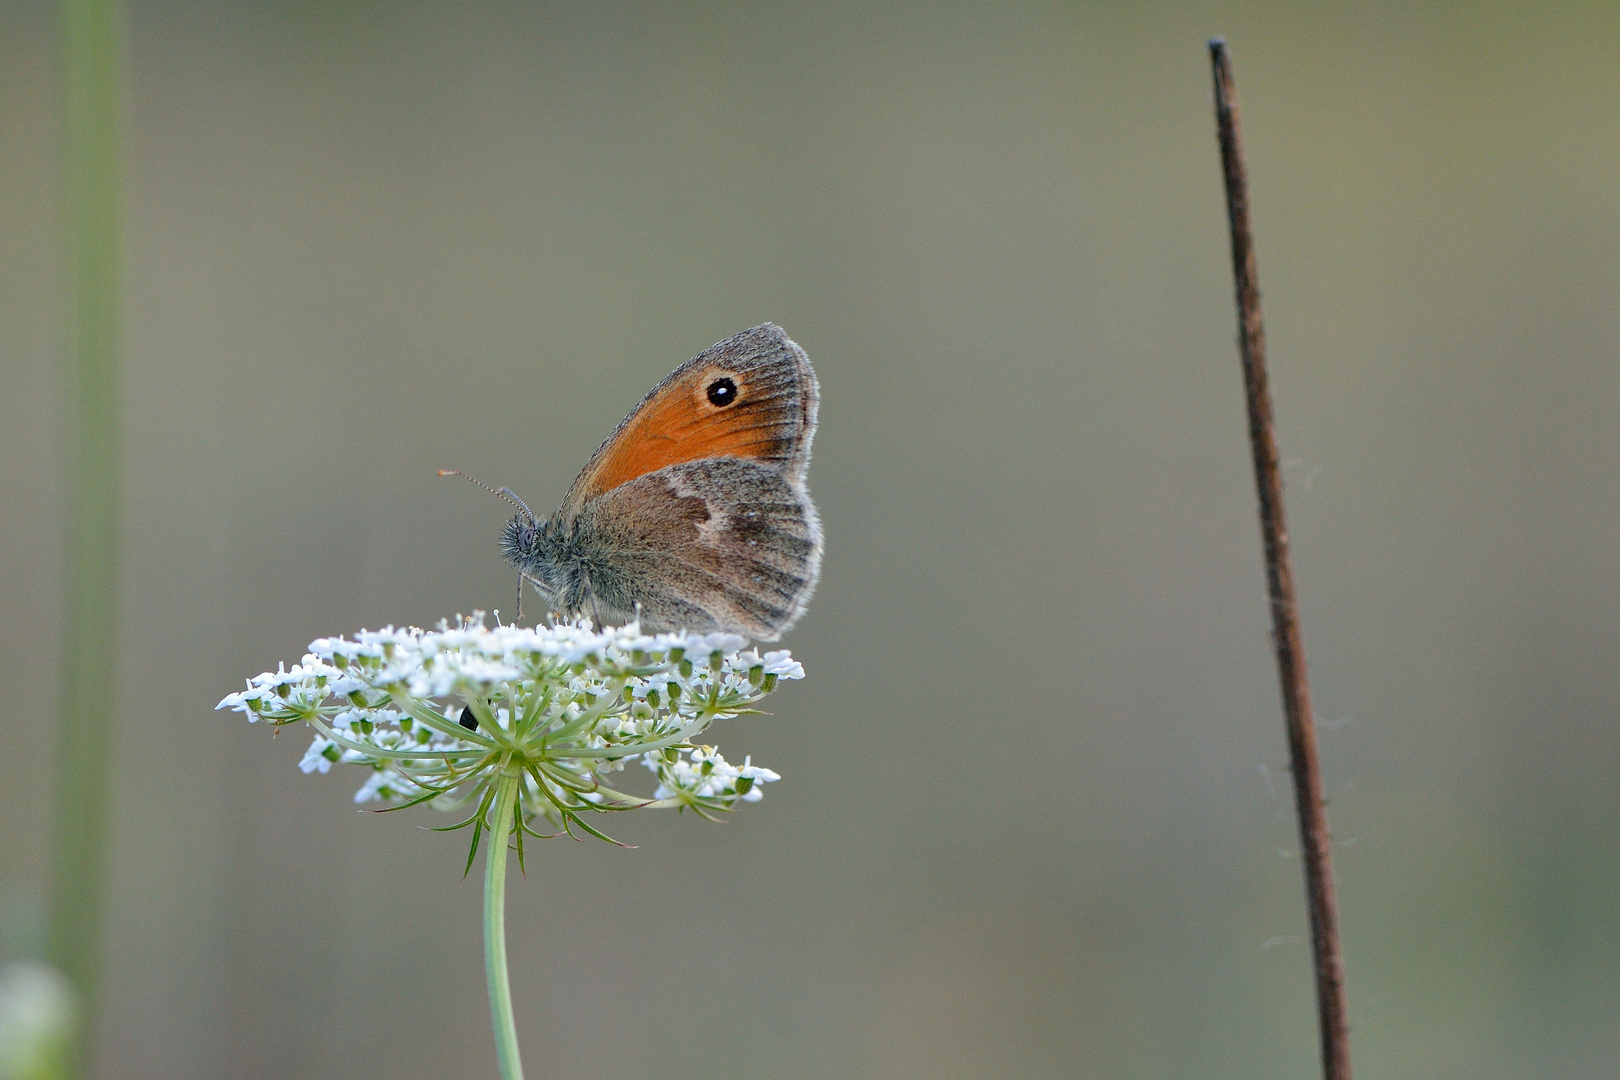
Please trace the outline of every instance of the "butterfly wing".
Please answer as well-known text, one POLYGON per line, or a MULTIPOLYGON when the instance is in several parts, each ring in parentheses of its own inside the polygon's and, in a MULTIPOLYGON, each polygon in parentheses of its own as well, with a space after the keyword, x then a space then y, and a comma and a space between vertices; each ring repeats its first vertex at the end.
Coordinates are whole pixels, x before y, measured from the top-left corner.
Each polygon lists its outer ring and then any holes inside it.
POLYGON ((563 503, 562 512, 571 517, 588 502, 632 480, 675 464, 718 458, 748 459, 776 469, 794 486, 802 489, 815 427, 820 388, 805 352, 779 327, 765 323, 718 343, 678 368, 655 387, 621 423, 586 464, 563 503))
POLYGON ((664 467, 624 483, 585 504, 573 525, 587 582, 582 610, 613 622, 639 615, 647 630, 733 631, 760 640, 776 640, 803 613, 818 578, 822 546, 820 522, 807 492, 773 465, 735 457, 713 457, 664 467))

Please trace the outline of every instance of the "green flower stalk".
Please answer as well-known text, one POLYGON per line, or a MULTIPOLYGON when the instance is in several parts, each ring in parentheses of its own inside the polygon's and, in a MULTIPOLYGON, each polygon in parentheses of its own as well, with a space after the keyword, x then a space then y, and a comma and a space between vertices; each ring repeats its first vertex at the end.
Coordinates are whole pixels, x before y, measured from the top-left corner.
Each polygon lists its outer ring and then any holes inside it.
POLYGON ((748 759, 739 767, 697 740, 715 720, 747 713, 783 679, 802 679, 804 669, 783 650, 759 654, 736 634, 643 634, 636 624, 598 630, 587 621, 532 628, 486 626, 481 616, 433 631, 388 629, 314 641, 300 664, 259 675, 218 705, 278 726, 303 721, 316 731, 300 767, 325 773, 336 763, 356 763, 369 771, 354 799, 395 810, 424 803, 466 816, 438 831, 471 828, 466 874, 486 831, 485 954, 498 1059, 503 1080, 522 1077, 506 968, 504 913, 506 852, 514 848, 522 869, 525 839, 584 834, 617 843, 594 823, 605 813, 644 809, 689 809, 706 819, 762 797, 762 785, 780 777, 748 759), (632 760, 642 763, 657 779, 650 796, 621 791, 619 775, 632 760))
POLYGON ((118 366, 122 283, 122 18, 113 0, 60 0, 64 156, 62 169, 67 364, 66 525, 63 541, 64 606, 49 905, 48 958, 71 984, 79 1013, 78 1034, 61 1077, 86 1076, 104 951, 109 805, 114 763, 109 724, 119 692, 121 412, 118 366))

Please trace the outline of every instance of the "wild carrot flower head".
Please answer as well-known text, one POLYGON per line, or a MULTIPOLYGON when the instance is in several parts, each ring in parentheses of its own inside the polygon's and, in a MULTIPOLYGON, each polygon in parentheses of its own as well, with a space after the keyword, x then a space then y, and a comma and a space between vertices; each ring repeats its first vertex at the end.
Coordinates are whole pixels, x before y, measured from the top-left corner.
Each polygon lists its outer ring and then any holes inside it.
POLYGON ((607 839, 586 817, 602 812, 647 808, 688 808, 706 817, 756 799, 777 774, 746 759, 741 767, 727 762, 714 748, 694 742, 715 720, 747 713, 783 679, 800 679, 805 672, 786 651, 756 652, 737 634, 643 634, 636 624, 598 629, 586 621, 539 627, 486 626, 481 616, 432 631, 393 628, 313 641, 301 663, 257 676, 218 704, 278 726, 304 721, 316 732, 300 767, 325 773, 335 764, 357 764, 367 771, 355 802, 381 801, 389 810, 426 802, 444 810, 472 809, 470 816, 450 829, 472 825, 474 852, 502 780, 518 780, 519 852, 522 835, 549 836, 575 829, 607 839), (618 791, 616 773, 637 760, 656 775, 656 789, 649 797, 618 791))

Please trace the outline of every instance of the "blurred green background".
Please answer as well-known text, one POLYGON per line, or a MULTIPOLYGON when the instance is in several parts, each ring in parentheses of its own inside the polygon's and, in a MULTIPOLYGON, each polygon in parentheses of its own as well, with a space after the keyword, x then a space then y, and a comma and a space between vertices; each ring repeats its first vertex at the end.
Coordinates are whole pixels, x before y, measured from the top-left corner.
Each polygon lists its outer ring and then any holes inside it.
MULTIPOLYGON (((810 673, 775 696, 774 714, 719 725, 719 745, 785 777, 722 827, 665 815, 625 826, 637 851, 560 841, 534 851, 509 900, 514 992, 530 1075, 808 1078, 1299 1077, 1317 1070, 1300 876, 1248 464, 1204 38, 1230 37, 1244 114, 1280 430, 1337 850, 1355 1055, 1359 1077, 1587 1077, 1620 1074, 1620 577, 1620 9, 1613 5, 1204 4, 663 6, 135 2, 128 5, 124 692, 106 720, 116 751, 108 961, 97 1074, 111 1078, 482 1076, 494 1072, 480 952, 479 880, 459 878, 466 838, 426 832, 434 813, 356 814, 357 776, 299 774, 306 739, 211 711, 244 677, 298 658, 311 637, 511 605, 512 578, 494 551, 504 505, 433 472, 454 465, 549 508, 619 417, 664 373, 712 342, 765 319, 781 323, 815 360, 824 397, 811 481, 829 538, 822 587, 788 645, 810 673)), ((63 587, 59 80, 51 5, 0 6, 0 727, 7 753, 0 873, 6 957, 39 948, 63 587)))

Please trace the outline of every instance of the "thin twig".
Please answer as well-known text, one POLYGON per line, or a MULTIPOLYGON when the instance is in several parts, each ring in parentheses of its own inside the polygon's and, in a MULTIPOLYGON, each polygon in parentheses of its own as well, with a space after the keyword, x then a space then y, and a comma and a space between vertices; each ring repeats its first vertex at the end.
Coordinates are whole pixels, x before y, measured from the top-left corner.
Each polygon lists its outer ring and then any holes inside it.
POLYGON ((1265 356, 1264 335, 1237 105, 1230 61, 1223 38, 1208 42, 1213 71, 1217 127, 1227 196, 1239 335, 1273 628, 1301 839, 1316 981, 1323 1066, 1326 1080, 1351 1080, 1344 978, 1323 788, 1283 503, 1283 494, 1265 356))

